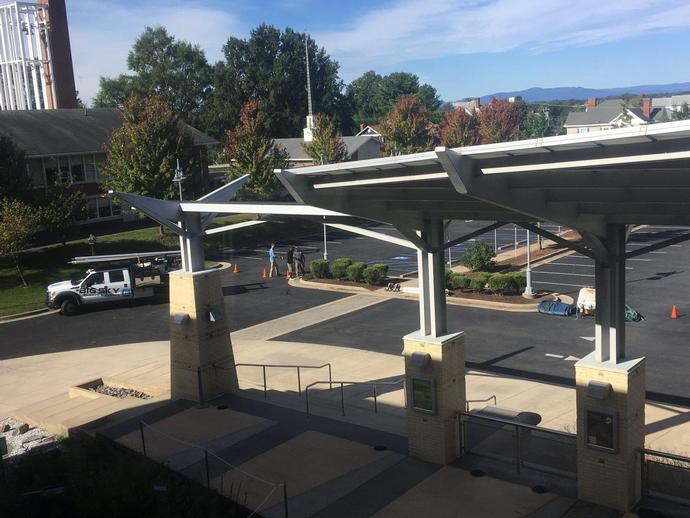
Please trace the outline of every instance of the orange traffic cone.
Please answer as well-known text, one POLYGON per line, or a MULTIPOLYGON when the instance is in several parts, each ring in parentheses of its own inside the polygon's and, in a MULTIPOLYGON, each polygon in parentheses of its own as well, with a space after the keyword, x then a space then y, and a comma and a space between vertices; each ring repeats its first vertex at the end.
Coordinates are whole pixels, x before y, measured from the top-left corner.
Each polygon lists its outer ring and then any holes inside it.
POLYGON ((678 315, 677 312, 677 308, 675 304, 674 306, 673 304, 670 318, 673 319, 677 319, 678 315))
POLYGON ((290 272, 286 270, 285 279, 289 281, 291 278, 290 272))
POLYGON ((239 273, 239 270, 238 265, 236 262, 234 265, 233 273, 239 273))
POLYGON ((266 270, 264 267, 262 274, 262 278, 265 279, 267 277, 266 270))

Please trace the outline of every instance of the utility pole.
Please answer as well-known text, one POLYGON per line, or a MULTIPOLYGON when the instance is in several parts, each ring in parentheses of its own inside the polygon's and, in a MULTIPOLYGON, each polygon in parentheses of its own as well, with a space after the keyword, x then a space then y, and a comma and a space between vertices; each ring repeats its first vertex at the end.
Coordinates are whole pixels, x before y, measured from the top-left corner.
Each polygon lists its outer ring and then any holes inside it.
POLYGON ((181 202, 183 198, 182 189, 182 183, 186 178, 183 173, 182 168, 181 170, 179 159, 177 159, 175 174, 172 181, 178 185, 179 191, 179 198, 181 202))
POLYGON ((528 229, 526 232, 527 259, 526 274, 526 286, 523 295, 526 298, 533 298, 534 296, 532 288, 531 277, 531 261, 530 232, 528 229))

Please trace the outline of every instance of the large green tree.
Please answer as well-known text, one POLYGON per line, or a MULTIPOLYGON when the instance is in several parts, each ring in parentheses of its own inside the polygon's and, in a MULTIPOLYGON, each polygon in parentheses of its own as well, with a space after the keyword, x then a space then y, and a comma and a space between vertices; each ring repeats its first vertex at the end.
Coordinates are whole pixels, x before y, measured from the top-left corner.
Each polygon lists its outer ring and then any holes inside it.
POLYGON ((407 95, 398 100, 388 114, 381 119, 380 129, 383 136, 387 151, 392 154, 408 154, 427 150, 432 146, 429 128, 431 121, 429 111, 422 101, 414 95, 407 95))
POLYGON ((314 119, 313 140, 308 143, 304 143, 303 146, 307 154, 313 159, 316 164, 328 164, 341 162, 346 160, 348 154, 347 149, 341 135, 337 130, 331 118, 323 114, 317 114, 314 119))
POLYGON ((87 213, 86 207, 87 201, 85 194, 81 191, 74 188, 70 184, 57 181, 45 195, 41 196, 38 213, 42 227, 63 244, 66 244, 68 230, 74 225, 76 221, 86 219, 87 213))
POLYGON ((367 124, 375 123, 392 109, 393 105, 401 98, 408 95, 414 95, 425 105, 428 111, 432 113, 439 109, 441 102, 435 89, 431 85, 425 84, 420 85, 419 79, 417 75, 405 72, 396 72, 383 76, 377 74, 373 71, 368 71, 348 85, 348 94, 353 104, 355 122, 367 124))
POLYGON ((223 47, 224 60, 216 64, 213 71, 213 92, 206 107, 205 129, 218 138, 228 129, 238 124, 240 108, 248 99, 257 99, 261 102, 265 118, 265 123, 272 137, 294 137, 301 134, 307 113, 306 67, 305 40, 309 51, 309 65, 314 112, 331 114, 339 131, 346 133, 351 132, 353 128, 349 102, 344 93, 344 85, 338 75, 338 64, 306 34, 296 32, 289 28, 282 31, 266 24, 253 29, 248 39, 231 37, 223 47))
POLYGON ((21 253, 30 243, 36 231, 39 219, 35 209, 21 200, 5 198, 4 200, 0 200, 0 256, 11 256, 14 260, 16 269, 23 285, 26 286, 27 284, 22 271, 20 261, 21 253))
POLYGON ((256 99, 251 99, 242 106, 240 113, 240 120, 233 130, 228 131, 224 149, 229 161, 229 167, 228 180, 232 180, 246 174, 251 175, 239 194, 239 198, 252 199, 270 199, 275 198, 279 190, 280 183, 273 171, 274 169, 285 167, 289 158, 287 152, 275 143, 271 137, 267 122, 268 118, 260 102, 256 99))
POLYGON ((122 112, 123 118, 123 125, 115 131, 106 146, 107 158, 105 169, 107 178, 106 185, 110 189, 160 198, 176 198, 177 190, 172 181, 178 158, 186 173, 193 172, 197 165, 193 159, 192 142, 170 107, 160 96, 154 94, 148 97, 133 96, 125 101, 122 112))
POLYGON ((16 146, 11 138, 5 135, 0 135, 0 199, 7 198, 16 198, 23 197, 31 186, 27 173, 24 153, 16 146))
POLYGON ((147 27, 135 42, 127 57, 127 65, 132 74, 118 76, 114 78, 101 78, 99 91, 94 100, 94 105, 103 107, 122 106, 125 100, 133 94, 144 95, 155 93, 171 106, 174 112, 192 125, 199 123, 205 99, 211 88, 211 70, 204 53, 198 45, 193 45, 186 41, 178 41, 162 27, 147 27))

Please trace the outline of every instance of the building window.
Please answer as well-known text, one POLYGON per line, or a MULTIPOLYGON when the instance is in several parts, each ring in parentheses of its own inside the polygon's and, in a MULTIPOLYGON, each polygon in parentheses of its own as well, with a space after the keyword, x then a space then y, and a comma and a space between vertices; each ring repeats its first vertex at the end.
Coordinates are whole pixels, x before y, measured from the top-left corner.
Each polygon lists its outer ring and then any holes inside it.
POLYGON ((59 163, 60 181, 63 183, 69 183, 71 178, 70 177, 70 172, 69 161, 66 156, 59 159, 59 163))
POLYGON ((44 159, 45 175, 46 181, 48 186, 52 186, 57 182, 58 178, 58 163, 56 159, 44 159))
POLYGON ((87 200, 87 209, 88 219, 95 219, 108 218, 112 216, 121 216, 121 207, 112 202, 110 199, 104 198, 91 198, 87 200))
POLYGON ((104 218, 109 217, 112 215, 111 211, 110 200, 104 199, 98 199, 98 218, 104 218))
POLYGON ((27 161, 27 171, 32 184, 35 187, 42 187, 45 185, 44 176, 44 172, 42 163, 41 159, 31 159, 27 161))
POLYGON ((98 216, 98 199, 94 198, 87 200, 87 215, 88 219, 96 219, 98 216))
POLYGON ((72 181, 76 183, 80 183, 85 181, 85 174, 83 160, 82 156, 73 156, 69 158, 71 177, 72 181))
POLYGON ((586 127, 581 127, 583 128, 577 128, 577 133, 587 133, 589 132, 590 128, 586 127))
POLYGON ((98 181, 99 177, 98 172, 98 166, 94 155, 88 155, 84 157, 85 176, 86 182, 94 182, 98 181))

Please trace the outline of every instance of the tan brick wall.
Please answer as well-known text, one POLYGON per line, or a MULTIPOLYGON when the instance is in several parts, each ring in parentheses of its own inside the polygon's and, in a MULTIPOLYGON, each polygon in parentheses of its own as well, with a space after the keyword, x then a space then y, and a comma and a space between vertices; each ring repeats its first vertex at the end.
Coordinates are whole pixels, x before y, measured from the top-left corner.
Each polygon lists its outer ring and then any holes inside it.
POLYGON ((458 424, 455 412, 465 409, 465 388, 464 333, 458 333, 439 339, 409 335, 404 338, 404 349, 407 393, 408 447, 409 455, 438 464, 446 464, 455 460, 458 455, 457 432, 458 424), (436 414, 434 415, 412 409, 412 377, 434 379, 436 389, 436 414), (427 366, 421 369, 414 367, 409 360, 412 352, 422 352, 430 354, 431 360, 427 366))
POLYGON ((234 363, 234 359, 220 280, 223 269, 192 273, 178 271, 170 274, 170 331, 171 353, 171 398, 176 399, 183 398, 199 401, 198 369, 201 369, 202 388, 204 400, 238 389, 238 384, 235 369, 229 366, 234 363), (174 325, 172 317, 176 314, 189 314, 189 320, 183 325, 174 325), (208 314, 209 309, 218 309, 222 315, 222 320, 215 322, 209 321, 208 314), (213 364, 219 364, 227 368, 216 368, 213 364))
POLYGON ((628 372, 595 367, 590 365, 576 365, 578 450, 578 496, 584 500, 622 510, 629 510, 639 501, 641 494, 640 460, 638 450, 644 447, 645 394, 645 361, 641 361, 628 372), (590 448, 586 444, 585 409, 612 411, 618 414, 618 453, 611 453, 590 448), (592 380, 611 384, 612 392, 605 400, 599 400, 587 396, 587 385, 592 380))

